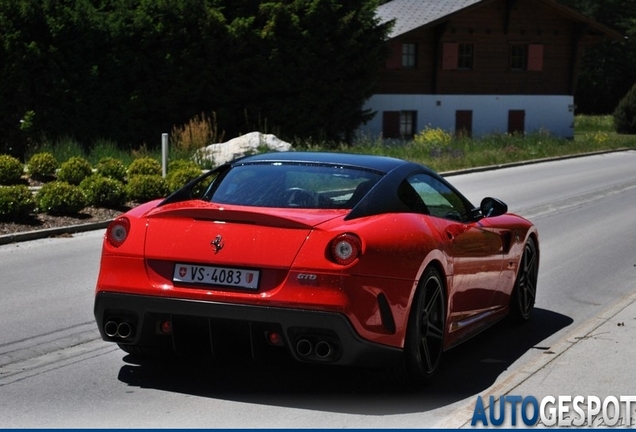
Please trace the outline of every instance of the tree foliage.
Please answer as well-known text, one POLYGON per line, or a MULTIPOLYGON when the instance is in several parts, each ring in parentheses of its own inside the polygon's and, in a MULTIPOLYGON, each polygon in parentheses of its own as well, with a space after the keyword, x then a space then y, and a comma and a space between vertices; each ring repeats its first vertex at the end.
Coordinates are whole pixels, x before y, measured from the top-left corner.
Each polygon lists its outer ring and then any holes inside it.
MULTIPOLYGON (((0 1, 0 152, 23 156, 31 143, 44 137, 52 140, 71 137, 87 146, 99 139, 111 140, 125 146, 158 145, 160 134, 186 123, 196 115, 214 113, 221 134, 228 138, 255 130, 277 134, 284 139, 303 138, 349 140, 354 130, 372 114, 361 109, 372 93, 378 71, 387 56, 385 44, 388 28, 376 22, 375 10, 382 0, 5 0, 0 1)), ((611 113, 636 80, 636 0, 559 0, 560 2, 628 36, 624 41, 607 41, 587 50, 575 95, 579 113, 611 113)))
POLYGON ((621 41, 608 40, 592 46, 587 49, 581 66, 581 70, 575 95, 575 101, 578 113, 589 114, 605 114, 612 113, 620 100, 629 90, 636 81, 636 0, 558 0, 563 4, 624 35, 625 39, 621 41))
POLYGON ((636 86, 635 84, 619 102, 617 107, 613 114, 613 118, 615 130, 619 133, 628 134, 636 134, 636 86))
POLYGON ((386 56, 383 45, 388 29, 376 23, 375 14, 376 0, 330 0, 238 1, 222 0, 4 0, 0 5, 0 151, 23 150, 30 140, 71 136, 84 144, 102 138, 128 145, 153 144, 161 134, 201 113, 215 113, 219 126, 229 137, 255 130, 274 132, 284 137, 321 137, 329 139, 346 139, 370 114, 362 111, 363 102, 371 95, 377 70, 386 56))

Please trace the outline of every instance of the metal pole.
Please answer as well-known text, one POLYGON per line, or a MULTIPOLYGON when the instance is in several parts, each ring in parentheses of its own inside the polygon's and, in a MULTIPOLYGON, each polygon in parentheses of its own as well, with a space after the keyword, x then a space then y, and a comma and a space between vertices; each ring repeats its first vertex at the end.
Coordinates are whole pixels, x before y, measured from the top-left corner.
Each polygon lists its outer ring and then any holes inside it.
POLYGON ((162 137, 162 175, 165 179, 167 172, 168 149, 168 134, 163 132, 162 137))

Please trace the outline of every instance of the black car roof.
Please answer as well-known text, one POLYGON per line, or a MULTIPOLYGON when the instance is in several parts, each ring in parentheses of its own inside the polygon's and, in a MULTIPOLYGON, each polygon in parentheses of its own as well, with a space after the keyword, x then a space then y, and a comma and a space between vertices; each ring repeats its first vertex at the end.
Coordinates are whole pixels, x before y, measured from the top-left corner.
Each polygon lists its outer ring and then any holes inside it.
POLYGON ((339 165, 355 167, 387 173, 398 167, 412 164, 414 163, 391 157, 372 155, 329 152, 299 152, 291 151, 289 152, 277 152, 260 154, 249 156, 233 161, 231 165, 239 165, 245 163, 278 162, 315 163, 334 165, 339 165))
POLYGON ((320 164, 350 167, 378 172, 383 175, 382 179, 371 188, 344 219, 351 219, 385 213, 398 212, 408 212, 412 210, 398 197, 398 187, 407 176, 414 172, 427 172, 444 182, 439 175, 429 168, 420 164, 396 158, 375 155, 329 152, 291 152, 284 152, 260 154, 237 159, 229 164, 233 166, 239 166, 243 164, 262 163, 295 163, 320 164))
MULTIPOLYGON (((250 164, 288 163, 333 165, 339 167, 348 167, 377 172, 382 175, 382 179, 375 184, 349 213, 344 219, 351 219, 378 214, 396 212, 408 212, 412 210, 398 197, 397 191, 399 186, 407 176, 415 172, 427 172, 441 181, 447 183, 440 175, 424 165, 396 158, 374 155, 330 152, 300 152, 291 151, 266 153, 242 157, 227 163, 192 181, 165 199, 159 206, 191 198, 193 188, 199 180, 220 170, 225 171, 233 167, 250 164)), ((447 186, 453 189, 452 185, 447 186)))

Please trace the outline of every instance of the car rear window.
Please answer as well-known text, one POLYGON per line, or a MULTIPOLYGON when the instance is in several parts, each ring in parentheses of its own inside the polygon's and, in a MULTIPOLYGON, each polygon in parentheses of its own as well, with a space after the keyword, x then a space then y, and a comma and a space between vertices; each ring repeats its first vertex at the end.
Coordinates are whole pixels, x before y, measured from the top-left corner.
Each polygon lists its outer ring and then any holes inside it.
POLYGON ((382 176, 375 172, 355 168, 304 164, 276 163, 274 164, 252 164, 236 166, 226 173, 217 185, 211 198, 212 202, 218 203, 251 206, 326 209, 351 209, 382 176))

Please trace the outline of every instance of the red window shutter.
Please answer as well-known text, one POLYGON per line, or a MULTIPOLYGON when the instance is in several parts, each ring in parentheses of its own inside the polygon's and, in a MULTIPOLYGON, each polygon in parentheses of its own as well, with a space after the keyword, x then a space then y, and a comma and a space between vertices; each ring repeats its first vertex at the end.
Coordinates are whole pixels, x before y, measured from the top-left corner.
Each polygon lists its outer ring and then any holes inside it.
POLYGON ((442 62, 442 70, 456 70, 458 66, 458 51, 459 43, 443 43, 442 62))
POLYGON ((383 111, 383 129, 382 133, 384 138, 400 138, 400 111, 383 111))
POLYGON ((523 135, 525 131, 525 110, 509 110, 508 115, 508 134, 518 134, 523 135))
POLYGON ((455 114, 455 133, 457 136, 461 136, 472 137, 473 110, 457 110, 455 114))
POLYGON ((542 44, 530 44, 528 47, 528 71, 542 71, 543 67, 543 50, 544 48, 542 44))
POLYGON ((389 46, 391 53, 389 57, 386 62, 386 69, 400 69, 402 66, 402 43, 395 41, 390 41, 389 46))

